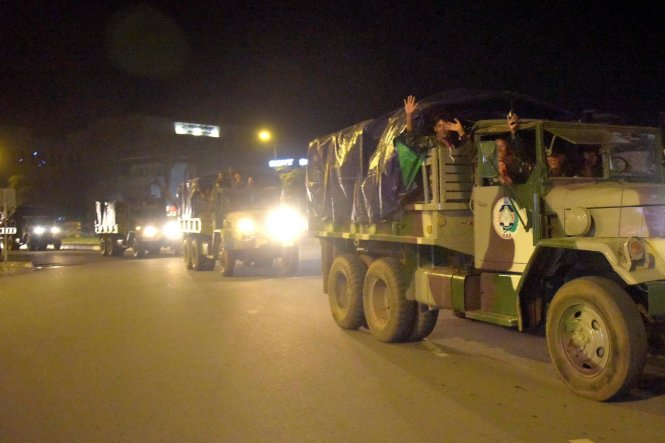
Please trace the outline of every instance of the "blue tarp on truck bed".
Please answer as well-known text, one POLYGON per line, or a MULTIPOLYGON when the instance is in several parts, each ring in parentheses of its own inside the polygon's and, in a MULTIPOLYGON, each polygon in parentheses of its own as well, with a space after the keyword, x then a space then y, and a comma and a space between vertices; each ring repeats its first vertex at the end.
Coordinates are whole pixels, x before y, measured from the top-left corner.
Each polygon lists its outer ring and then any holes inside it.
MULTIPOLYGON (((381 117, 361 122, 349 127, 313 140, 309 143, 306 183, 311 219, 320 221, 373 223, 391 219, 398 211, 409 182, 417 172, 421 153, 418 146, 406 146, 403 140, 395 140, 405 129, 406 122, 403 108, 399 108, 381 117), (412 150, 412 155, 404 151, 405 147, 412 150)), ((418 106, 414 116, 415 129, 431 128, 433 116, 438 115, 450 120, 457 117, 470 131, 475 121, 483 119, 503 119, 511 108, 523 118, 544 118, 569 121, 574 116, 569 112, 520 94, 505 92, 484 92, 464 90, 453 90, 434 95, 418 101, 418 106)))

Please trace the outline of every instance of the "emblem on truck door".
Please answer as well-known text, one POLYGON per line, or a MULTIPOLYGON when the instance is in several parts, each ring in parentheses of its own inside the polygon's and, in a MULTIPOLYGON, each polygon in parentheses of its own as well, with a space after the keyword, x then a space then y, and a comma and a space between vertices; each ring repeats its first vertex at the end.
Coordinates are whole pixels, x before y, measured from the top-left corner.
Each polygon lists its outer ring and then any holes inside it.
POLYGON ((518 219, 516 213, 517 209, 514 203, 509 198, 505 197, 500 199, 496 202, 492 213, 494 230, 502 239, 511 240, 518 228, 518 219))

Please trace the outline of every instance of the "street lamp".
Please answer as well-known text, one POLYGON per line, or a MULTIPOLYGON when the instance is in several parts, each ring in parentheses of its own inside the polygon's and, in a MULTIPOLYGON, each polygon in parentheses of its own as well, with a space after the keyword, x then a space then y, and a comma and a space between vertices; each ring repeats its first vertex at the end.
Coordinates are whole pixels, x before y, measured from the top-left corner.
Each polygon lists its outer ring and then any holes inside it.
POLYGON ((264 129, 259 131, 258 136, 259 140, 262 142, 267 143, 271 141, 272 139, 273 143, 273 158, 275 159, 277 158, 276 151, 276 141, 274 140, 271 132, 267 130, 264 129))

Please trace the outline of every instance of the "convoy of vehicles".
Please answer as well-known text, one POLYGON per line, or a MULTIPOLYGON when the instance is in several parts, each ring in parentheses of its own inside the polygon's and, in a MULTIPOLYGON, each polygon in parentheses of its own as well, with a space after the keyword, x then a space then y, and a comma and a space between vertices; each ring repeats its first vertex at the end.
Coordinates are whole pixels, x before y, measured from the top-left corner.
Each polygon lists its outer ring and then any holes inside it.
POLYGON ((404 126, 404 115, 398 112, 380 121, 373 119, 311 142, 308 150, 307 189, 309 198, 310 228, 320 240, 324 286, 334 320, 342 329, 356 329, 365 325, 379 341, 390 342, 420 340, 432 333, 440 309, 448 309, 462 317, 526 331, 545 331, 548 349, 558 373, 571 390, 584 397, 602 401, 620 396, 634 387, 644 367, 650 344, 655 346, 665 323, 665 179, 660 131, 655 128, 576 123, 545 120, 523 120, 518 134, 526 151, 522 153, 530 163, 530 173, 522 182, 500 183, 495 140, 512 136, 506 120, 478 120, 473 127, 472 151, 433 143, 415 150, 396 142, 404 126), (547 154, 553 151, 564 152, 571 165, 581 160, 583 151, 591 148, 599 153, 602 167, 598 177, 555 177, 548 175, 547 154))
POLYGON ((233 276, 238 262, 248 265, 278 265, 284 274, 291 275, 297 271, 299 263, 299 243, 306 230, 306 218, 296 209, 280 203, 280 187, 243 188, 235 189, 215 186, 215 174, 190 180, 183 184, 180 199, 180 227, 183 234, 183 251, 186 268, 198 271, 212 270, 218 261, 223 276, 233 276))

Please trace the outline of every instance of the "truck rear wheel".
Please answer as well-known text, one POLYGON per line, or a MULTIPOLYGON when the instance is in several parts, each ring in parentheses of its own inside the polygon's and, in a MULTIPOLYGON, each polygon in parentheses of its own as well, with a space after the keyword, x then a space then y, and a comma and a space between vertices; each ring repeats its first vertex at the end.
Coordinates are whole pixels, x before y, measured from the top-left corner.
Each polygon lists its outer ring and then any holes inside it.
POLYGON ((604 401, 628 393, 638 381, 646 361, 647 343, 645 326, 635 305, 627 293, 612 281, 597 277, 583 277, 571 281, 560 288, 555 295, 547 313, 546 336, 550 355, 557 370, 564 381, 572 391, 581 396, 598 401, 604 401))
POLYGON ((400 342, 408 338, 412 331, 415 314, 415 303, 405 298, 406 283, 403 265, 396 259, 389 257, 385 257, 375 260, 369 267, 364 281, 363 298, 363 303, 365 315, 369 329, 378 340, 386 342, 400 342))
POLYGON ((438 319, 439 309, 431 310, 426 304, 418 303, 417 302, 415 311, 413 328, 409 337, 409 341, 419 341, 429 336, 435 327, 438 319))
POLYGON ((108 256, 109 254, 107 247, 106 237, 100 237, 99 241, 100 253, 103 256, 108 256))
POLYGON ((61 240, 55 240, 53 244, 54 249, 56 250, 60 250, 61 248, 61 240))
POLYGON ((187 238, 184 238, 183 241, 182 249, 183 253, 183 257, 185 265, 188 270, 193 268, 191 253, 191 239, 187 238))
POLYGON ((327 285, 330 308, 334 319, 340 328, 348 330, 356 330, 365 323, 365 317, 363 306, 363 283, 367 269, 365 263, 357 256, 353 254, 344 254, 335 258, 329 271, 327 285))
POLYGON ((210 262, 206 256, 202 252, 202 247, 201 240, 197 238, 193 238, 190 244, 190 249, 192 268, 196 271, 202 271, 211 270, 210 262))
POLYGON ((114 255, 114 252, 115 242, 112 236, 106 236, 105 239, 106 256, 110 256, 114 255))

